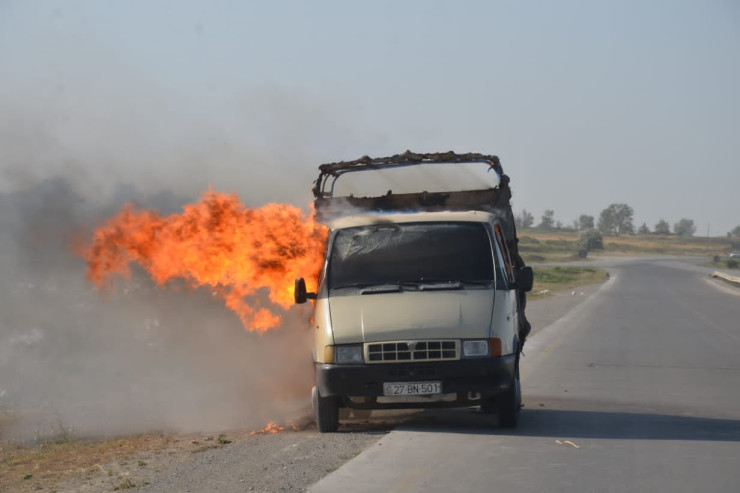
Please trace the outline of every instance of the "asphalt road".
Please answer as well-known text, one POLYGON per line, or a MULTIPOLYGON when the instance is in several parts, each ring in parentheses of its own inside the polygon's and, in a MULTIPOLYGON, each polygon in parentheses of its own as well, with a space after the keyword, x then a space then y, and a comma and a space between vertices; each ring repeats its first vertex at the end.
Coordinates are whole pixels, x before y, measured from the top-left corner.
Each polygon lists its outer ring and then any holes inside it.
POLYGON ((539 332, 528 343, 522 365, 524 405, 518 430, 495 429, 492 418, 469 409, 426 412, 383 438, 378 442, 312 487, 312 492, 339 491, 551 491, 555 492, 662 491, 681 492, 740 491, 740 295, 706 281, 706 269, 685 261, 662 259, 604 262, 613 276, 596 294, 563 318, 539 332))

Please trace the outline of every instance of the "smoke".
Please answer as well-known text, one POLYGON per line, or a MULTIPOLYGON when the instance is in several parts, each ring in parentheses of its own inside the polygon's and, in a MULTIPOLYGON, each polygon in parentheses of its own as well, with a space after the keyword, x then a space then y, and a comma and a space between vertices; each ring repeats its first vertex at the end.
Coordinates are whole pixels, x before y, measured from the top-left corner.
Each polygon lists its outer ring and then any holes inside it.
POLYGON ((79 79, 59 87, 0 89, 0 353, 0 438, 24 439, 66 433, 103 435, 152 430, 196 431, 262 427, 268 421, 294 416, 307 406, 312 382, 310 307, 294 307, 284 314, 282 327, 264 335, 245 332, 238 317, 207 289, 192 289, 172 281, 160 289, 136 267, 130 280, 118 279, 104 298, 85 279, 85 262, 74 254, 73 245, 89 240, 91 231, 128 201, 170 215, 208 189, 238 194, 249 207, 272 201, 307 207, 321 152, 334 153, 348 130, 337 129, 331 107, 279 89, 259 89, 238 99, 233 111, 219 113, 221 106, 198 110, 173 96, 152 91, 128 78, 125 84, 99 84, 79 79))
MULTIPOLYGON (((264 426, 265 422, 294 415, 306 405, 311 385, 311 334, 306 307, 289 310, 280 329, 261 336, 245 332, 237 316, 207 289, 191 289, 173 282, 160 289, 139 269, 129 280, 119 278, 104 300, 84 279, 85 263, 74 255, 69 243, 84 237, 98 217, 98 209, 82 197, 66 179, 53 178, 21 192, 0 195, 2 242, 0 267, 4 273, 0 293, 0 426, 4 421, 3 437, 24 438, 67 432, 78 434, 109 434, 156 429, 201 430, 264 426)), ((119 199, 134 197, 147 206, 155 202, 167 210, 183 200, 173 194, 144 196, 131 186, 118 188, 119 199)), ((100 211, 115 210, 120 204, 108 203, 100 211)))

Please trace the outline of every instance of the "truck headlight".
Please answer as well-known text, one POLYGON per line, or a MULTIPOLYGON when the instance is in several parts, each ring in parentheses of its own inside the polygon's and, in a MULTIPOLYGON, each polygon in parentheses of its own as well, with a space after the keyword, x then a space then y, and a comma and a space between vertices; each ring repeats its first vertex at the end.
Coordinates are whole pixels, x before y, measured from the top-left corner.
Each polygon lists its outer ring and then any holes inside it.
POLYGON ((334 360, 336 364, 361 364, 364 362, 362 346, 359 345, 355 346, 335 346, 334 351, 334 360))
POLYGON ((488 340, 464 340, 463 343, 463 357, 484 357, 489 355, 488 344, 488 340))

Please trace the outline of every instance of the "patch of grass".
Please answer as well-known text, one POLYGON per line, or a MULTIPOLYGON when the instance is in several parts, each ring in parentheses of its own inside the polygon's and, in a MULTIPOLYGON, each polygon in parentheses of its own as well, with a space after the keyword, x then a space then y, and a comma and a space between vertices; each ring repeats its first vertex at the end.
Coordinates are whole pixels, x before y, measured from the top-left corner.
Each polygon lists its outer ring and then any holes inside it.
POLYGON ((166 445, 167 439, 161 436, 145 435, 105 440, 88 440, 76 439, 70 435, 62 438, 55 437, 39 444, 27 445, 4 443, 0 447, 0 491, 19 489, 25 484, 31 483, 36 487, 48 491, 61 480, 74 475, 98 472, 105 472, 101 465, 114 460, 129 457, 141 451, 160 449, 166 445))
POLYGON ((532 292, 527 297, 533 299, 547 295, 542 291, 549 291, 551 292, 571 289, 575 287, 603 282, 608 278, 607 273, 603 269, 586 266, 568 266, 564 267, 558 267, 534 268, 534 283, 532 292))
POLYGON ((134 483, 128 478, 126 478, 126 480, 114 488, 112 489, 115 491, 123 490, 126 489, 135 488, 137 485, 134 483))
POLYGON ((623 242, 616 242, 612 241, 605 243, 605 250, 609 250, 625 252, 636 252, 641 250, 641 245, 623 242))
POLYGON ((544 243, 545 248, 556 249, 563 249, 568 248, 572 246, 574 242, 567 239, 552 239, 548 240, 545 240, 544 243))

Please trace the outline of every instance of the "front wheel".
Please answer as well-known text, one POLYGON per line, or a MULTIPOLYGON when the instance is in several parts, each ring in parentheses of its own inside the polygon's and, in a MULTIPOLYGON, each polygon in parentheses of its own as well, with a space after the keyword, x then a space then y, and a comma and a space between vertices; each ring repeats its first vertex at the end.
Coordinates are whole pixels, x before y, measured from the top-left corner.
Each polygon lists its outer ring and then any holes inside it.
POLYGON ((339 409, 336 397, 321 397, 318 387, 314 387, 312 393, 312 397, 318 431, 322 433, 334 432, 337 431, 339 423, 339 409))
POLYGON ((506 428, 517 428, 521 405, 521 386, 518 378, 514 378, 512 386, 503 393, 499 399, 497 413, 500 426, 506 428))

